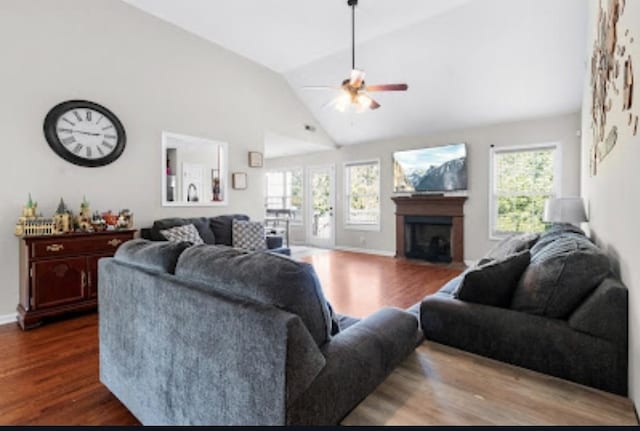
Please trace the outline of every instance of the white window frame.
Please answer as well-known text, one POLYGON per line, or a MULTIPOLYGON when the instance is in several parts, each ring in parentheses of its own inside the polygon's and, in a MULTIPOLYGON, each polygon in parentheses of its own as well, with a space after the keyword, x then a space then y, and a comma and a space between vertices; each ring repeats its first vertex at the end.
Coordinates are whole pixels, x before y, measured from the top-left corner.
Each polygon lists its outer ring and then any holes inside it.
POLYGON ((511 152, 515 152, 534 151, 544 149, 554 149, 553 173, 554 177, 553 182, 551 196, 559 196, 561 191, 562 165, 562 145, 558 142, 548 142, 546 143, 541 143, 512 146, 495 146, 490 147, 489 162, 489 236, 490 240, 501 240, 514 232, 496 232, 497 212, 496 169, 495 158, 496 154, 511 152))
POLYGON ((381 213, 381 159, 367 159, 365 160, 350 161, 343 163, 343 170, 344 210, 344 214, 343 218, 345 230, 366 231, 380 231, 381 213), (378 168, 378 176, 376 184, 378 197, 378 206, 377 210, 378 214, 378 223, 354 223, 349 221, 350 205, 350 181, 349 168, 353 166, 364 165, 368 164, 377 164, 378 168))
MULTIPOLYGON (((306 188, 306 173, 304 167, 292 167, 288 168, 277 168, 271 169, 266 171, 265 176, 265 195, 264 197, 265 213, 266 216, 268 193, 268 182, 266 179, 266 175, 271 173, 283 173, 296 171, 300 171, 302 178, 302 208, 299 208, 298 215, 299 213, 299 220, 290 220, 290 225, 297 225, 295 226, 303 225, 306 217, 306 212, 305 210, 307 197, 305 192, 306 188)), ((283 183, 285 193, 286 193, 286 177, 283 183)), ((286 194, 283 194, 284 198, 286 201, 286 194)))

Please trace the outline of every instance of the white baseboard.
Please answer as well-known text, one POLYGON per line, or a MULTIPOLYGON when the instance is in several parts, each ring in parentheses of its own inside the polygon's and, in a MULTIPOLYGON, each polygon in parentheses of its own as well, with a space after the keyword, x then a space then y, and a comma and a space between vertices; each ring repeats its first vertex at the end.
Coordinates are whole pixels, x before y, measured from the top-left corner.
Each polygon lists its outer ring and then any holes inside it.
POLYGON ((383 256, 390 257, 394 257, 396 252, 391 251, 379 250, 359 248, 339 246, 334 247, 334 249, 337 250, 353 252, 367 254, 383 256))
POLYGON ((13 314, 1 315, 0 316, 0 325, 8 324, 11 323, 15 323, 17 318, 17 314, 15 313, 11 313, 13 314))

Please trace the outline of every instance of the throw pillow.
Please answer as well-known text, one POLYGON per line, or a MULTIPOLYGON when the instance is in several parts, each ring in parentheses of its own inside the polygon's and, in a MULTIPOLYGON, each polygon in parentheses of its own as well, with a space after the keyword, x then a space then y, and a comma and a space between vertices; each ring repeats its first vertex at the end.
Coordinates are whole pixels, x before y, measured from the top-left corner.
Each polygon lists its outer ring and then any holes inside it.
POLYGON ((168 229, 159 231, 168 241, 189 242, 195 245, 204 244, 204 242, 200 236, 196 227, 192 224, 187 224, 189 225, 178 226, 168 229))
POLYGON ((233 215, 223 215, 214 217, 209 220, 209 226, 215 237, 215 244, 220 244, 232 247, 232 220, 241 220, 248 221, 250 217, 240 214, 235 214, 233 215))
POLYGON ((472 269, 465 274, 462 281, 454 293, 454 297, 463 301, 498 307, 508 307, 513 293, 523 272, 529 264, 530 260, 530 252, 527 250, 521 252, 507 257, 503 259, 490 262, 472 269))
POLYGON ((234 219, 232 225, 232 240, 234 248, 253 251, 262 251, 267 249, 266 244, 266 239, 264 227, 263 223, 257 222, 243 221, 234 219))
POLYGON ((190 224, 194 225, 203 241, 208 244, 216 244, 216 239, 209 225, 209 219, 202 217, 200 218, 167 218, 154 221, 150 234, 150 239, 154 241, 163 241, 166 239, 160 231, 169 229, 178 226, 182 226, 190 224))
POLYGON ((490 250, 484 258, 479 261, 479 265, 485 264, 493 260, 501 260, 511 255, 530 249, 537 241, 540 235, 536 233, 519 233, 517 234, 513 234, 503 239, 490 250))
POLYGON ((562 319, 567 317, 600 283, 609 274, 610 266, 608 257, 585 237, 570 232, 560 236, 532 254, 531 263, 522 276, 514 293, 511 308, 515 310, 562 319))

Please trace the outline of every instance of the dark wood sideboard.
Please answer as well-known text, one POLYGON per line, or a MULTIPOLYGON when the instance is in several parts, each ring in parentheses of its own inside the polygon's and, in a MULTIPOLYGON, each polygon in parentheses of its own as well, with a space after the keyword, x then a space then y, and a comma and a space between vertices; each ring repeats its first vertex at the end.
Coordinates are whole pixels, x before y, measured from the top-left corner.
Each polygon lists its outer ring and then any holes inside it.
POLYGON ((22 329, 29 329, 40 325, 45 318, 71 312, 95 309, 97 305, 97 278, 98 260, 103 257, 111 257, 120 245, 134 237, 136 230, 120 230, 95 233, 77 233, 54 236, 34 236, 20 238, 20 301, 17 308, 18 314, 18 323, 22 329))

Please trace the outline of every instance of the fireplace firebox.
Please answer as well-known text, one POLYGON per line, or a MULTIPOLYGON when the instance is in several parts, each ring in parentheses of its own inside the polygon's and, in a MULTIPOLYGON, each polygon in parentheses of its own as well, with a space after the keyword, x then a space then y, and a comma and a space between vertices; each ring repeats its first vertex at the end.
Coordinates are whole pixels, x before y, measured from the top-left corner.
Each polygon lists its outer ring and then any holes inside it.
POLYGON ((458 264, 464 264, 464 222, 464 205, 467 196, 415 195, 413 196, 399 196, 391 198, 396 204, 396 257, 418 259, 434 262, 452 262, 458 264))
POLYGON ((421 259, 433 262, 438 262, 449 263, 452 261, 451 248, 451 242, 452 218, 447 216, 407 216, 405 219, 405 256, 409 258, 421 259))

